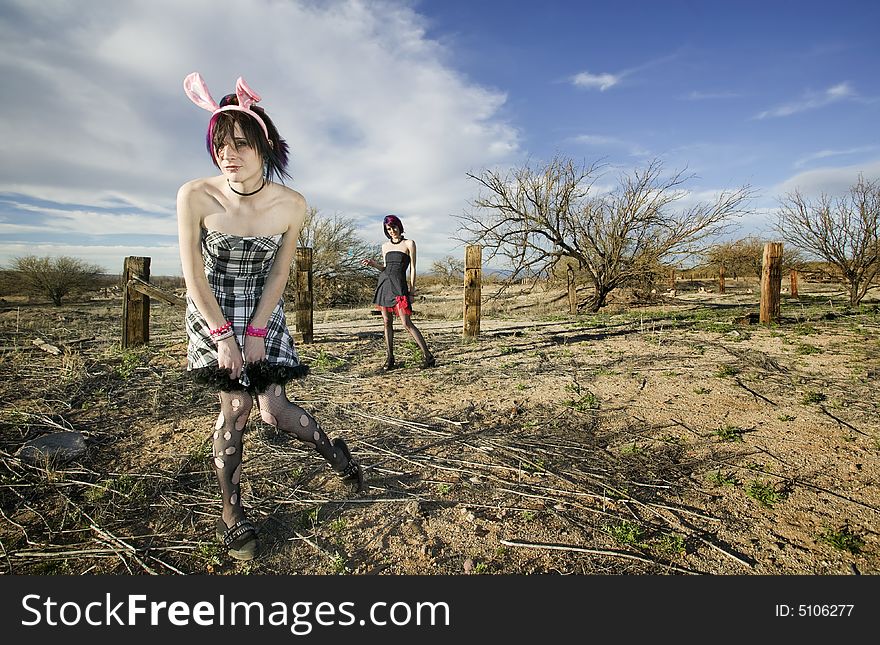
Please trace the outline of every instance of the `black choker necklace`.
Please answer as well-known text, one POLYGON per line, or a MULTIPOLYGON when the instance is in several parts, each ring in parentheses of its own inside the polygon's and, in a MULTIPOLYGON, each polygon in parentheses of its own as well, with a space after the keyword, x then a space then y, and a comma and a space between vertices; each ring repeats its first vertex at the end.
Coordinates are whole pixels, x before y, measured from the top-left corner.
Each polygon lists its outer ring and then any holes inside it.
POLYGON ((227 178, 227 182, 231 190, 238 195, 243 196, 251 196, 261 191, 267 183, 264 178, 259 188, 251 192, 240 192, 233 188, 230 181, 227 178))

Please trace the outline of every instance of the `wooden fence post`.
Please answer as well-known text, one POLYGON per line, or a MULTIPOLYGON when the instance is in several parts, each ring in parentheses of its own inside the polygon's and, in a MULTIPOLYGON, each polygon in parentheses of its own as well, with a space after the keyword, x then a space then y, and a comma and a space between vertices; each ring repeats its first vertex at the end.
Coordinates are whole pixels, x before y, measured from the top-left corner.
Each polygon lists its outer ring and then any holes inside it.
POLYGON ((719 274, 718 278, 719 284, 719 293, 723 295, 726 291, 725 276, 725 269, 723 263, 719 267, 719 274))
POLYGON ((122 280, 123 294, 122 339, 121 343, 123 348, 146 345, 149 341, 150 297, 131 287, 130 282, 134 279, 138 279, 144 282, 148 282, 150 273, 150 258, 130 256, 125 258, 122 280))
POLYGON ((675 267, 671 267, 669 275, 669 286, 672 290, 676 290, 676 271, 675 267))
POLYGON ((799 298, 798 291, 798 273, 796 269, 791 269, 790 274, 790 287, 791 297, 795 298, 799 298))
POLYGON ((567 280, 568 294, 569 310, 570 314, 577 314, 577 298, 575 278, 573 267, 569 265, 567 268, 567 280))
POLYGON ((309 247, 297 247, 296 251, 295 266, 296 330, 299 341, 306 344, 313 342, 313 277, 312 266, 313 250, 309 247))
POLYGON ((464 294, 463 337, 474 338, 479 335, 480 330, 481 304, 481 253, 482 247, 478 245, 467 245, 465 253, 464 294))
POLYGON ((780 300, 783 244, 779 242, 769 242, 764 245, 763 258, 759 322, 763 324, 778 322, 780 314, 780 300))

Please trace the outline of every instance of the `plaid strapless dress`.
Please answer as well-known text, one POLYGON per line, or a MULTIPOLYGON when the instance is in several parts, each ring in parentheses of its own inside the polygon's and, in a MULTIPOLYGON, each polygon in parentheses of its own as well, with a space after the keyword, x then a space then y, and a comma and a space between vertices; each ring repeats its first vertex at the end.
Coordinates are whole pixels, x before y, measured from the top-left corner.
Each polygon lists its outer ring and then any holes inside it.
MULTIPOLYGON (((201 238, 201 251, 207 280, 226 319, 231 322, 239 347, 243 346, 246 328, 258 304, 282 238, 280 234, 272 236, 240 236, 202 229, 201 238)), ((230 380, 227 370, 219 370, 216 346, 211 338, 208 324, 188 295, 185 324, 188 337, 187 370, 194 379, 221 390, 247 389, 251 391, 262 392, 271 384, 305 376, 309 368, 301 363, 285 319, 283 298, 278 301, 269 318, 265 340, 266 348, 266 360, 259 363, 246 365, 237 381, 230 380)))

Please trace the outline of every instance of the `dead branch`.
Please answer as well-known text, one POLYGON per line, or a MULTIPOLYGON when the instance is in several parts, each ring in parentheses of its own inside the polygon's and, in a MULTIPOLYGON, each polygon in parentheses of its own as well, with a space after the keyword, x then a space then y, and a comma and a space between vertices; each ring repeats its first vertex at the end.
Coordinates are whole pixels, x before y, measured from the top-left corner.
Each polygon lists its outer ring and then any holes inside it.
POLYGON ((567 545, 539 543, 520 542, 500 539, 499 543, 507 546, 525 548, 569 551, 583 553, 594 555, 624 558, 661 566, 668 569, 681 573, 693 575, 702 575, 701 573, 679 567, 675 565, 660 562, 643 556, 621 551, 593 549, 567 545))
POLYGON ((776 406, 777 404, 763 395, 753 390, 744 384, 742 382, 739 378, 734 378, 735 382, 741 387, 749 392, 754 396, 756 400, 760 398, 771 405, 776 406))
POLYGON ((847 422, 841 419, 830 412, 824 405, 819 405, 822 412, 837 422, 839 426, 844 426, 855 432, 864 436, 870 436, 869 434, 862 431, 856 428, 847 422))

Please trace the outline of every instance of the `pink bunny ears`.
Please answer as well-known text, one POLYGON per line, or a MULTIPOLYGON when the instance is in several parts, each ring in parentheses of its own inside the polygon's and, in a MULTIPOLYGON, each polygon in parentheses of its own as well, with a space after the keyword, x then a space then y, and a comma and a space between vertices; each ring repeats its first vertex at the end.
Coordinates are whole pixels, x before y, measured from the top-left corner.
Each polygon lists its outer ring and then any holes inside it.
POLYGON ((260 124, 267 140, 270 141, 267 126, 261 117, 249 107, 260 101, 261 97, 249 87, 242 77, 238 78, 236 84, 236 93, 239 104, 220 107, 212 97, 204 80, 198 72, 193 72, 186 77, 183 84, 185 93, 197 106, 212 112, 212 116, 224 111, 240 111, 250 115, 260 124))

